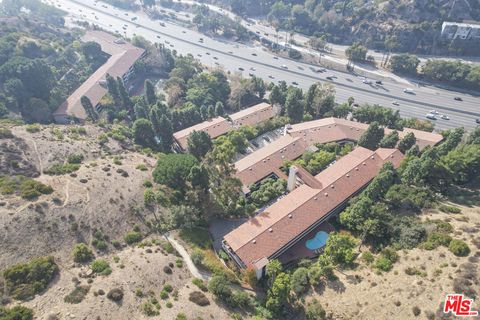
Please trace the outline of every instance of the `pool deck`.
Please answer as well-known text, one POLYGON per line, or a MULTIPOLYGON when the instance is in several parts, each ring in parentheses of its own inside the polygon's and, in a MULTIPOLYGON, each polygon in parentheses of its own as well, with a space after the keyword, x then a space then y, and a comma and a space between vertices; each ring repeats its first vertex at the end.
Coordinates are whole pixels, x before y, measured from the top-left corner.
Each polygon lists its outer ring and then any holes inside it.
POLYGON ((322 252, 323 248, 315 250, 311 250, 306 247, 306 241, 313 238, 319 231, 323 231, 329 233, 335 230, 334 227, 327 222, 320 225, 309 233, 302 239, 278 258, 281 263, 285 265, 297 260, 304 259, 304 258, 309 259, 313 258, 317 256, 322 252))

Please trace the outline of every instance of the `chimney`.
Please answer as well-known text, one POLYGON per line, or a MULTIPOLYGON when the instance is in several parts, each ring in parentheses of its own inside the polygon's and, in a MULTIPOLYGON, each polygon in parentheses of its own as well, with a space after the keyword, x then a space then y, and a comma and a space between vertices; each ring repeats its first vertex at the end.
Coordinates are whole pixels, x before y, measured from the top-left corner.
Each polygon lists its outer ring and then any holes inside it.
POLYGON ((294 190, 296 185, 296 181, 298 170, 296 166, 294 165, 292 165, 289 170, 289 174, 287 184, 287 190, 290 192, 294 190))

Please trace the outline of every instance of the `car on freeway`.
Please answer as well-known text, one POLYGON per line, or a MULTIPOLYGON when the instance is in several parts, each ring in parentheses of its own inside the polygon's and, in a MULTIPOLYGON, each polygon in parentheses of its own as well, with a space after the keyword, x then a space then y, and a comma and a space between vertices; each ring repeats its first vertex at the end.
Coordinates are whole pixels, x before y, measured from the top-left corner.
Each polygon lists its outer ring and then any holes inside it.
POLYGON ((405 93, 412 94, 414 94, 414 90, 410 88, 406 88, 402 91, 405 93))
POLYGON ((184 31, 183 29, 182 33, 186 33, 185 29, 184 31))
POLYGON ((274 76, 272 75, 267 76, 271 79, 274 79, 274 76))
POLYGON ((232 51, 228 51, 229 54, 233 54, 233 52, 232 51))
POLYGON ((333 80, 333 77, 331 76, 327 76, 326 79, 331 80, 333 80))
POLYGON ((215 65, 219 65, 219 63, 215 61, 214 63, 215 65))
POLYGON ((301 66, 297 66, 297 67, 299 70, 303 70, 305 69, 301 66))
POLYGON ((368 80, 369 79, 364 79, 362 82, 365 84, 372 84, 372 81, 368 80))
POLYGON ((399 102, 397 101, 393 101, 392 104, 396 106, 399 106, 399 102))
POLYGON ((252 67, 249 69, 252 71, 256 71, 256 68, 252 67))
POLYGON ((273 59, 278 60, 278 57, 274 56, 273 59))
POLYGON ((206 52, 206 55, 210 55, 210 53, 208 52, 206 52))
POLYGON ((436 120, 436 118, 435 114, 429 113, 425 115, 427 116, 426 117, 427 119, 436 120))
POLYGON ((324 68, 320 68, 316 70, 317 73, 321 73, 326 72, 326 69, 324 68))
POLYGON ((429 111, 431 112, 429 113, 437 115, 440 113, 436 110, 434 109, 429 111))
POLYGON ((298 83, 295 81, 293 81, 292 84, 298 86, 298 83))
POLYGON ((139 18, 137 17, 133 17, 132 16, 131 21, 135 21, 139 18))
POLYGON ((450 118, 446 115, 442 114, 444 115, 441 115, 441 119, 446 120, 450 120, 450 118))
POLYGON ((255 75, 253 73, 249 73, 249 76, 253 77, 255 75))
POLYGON ((480 124, 480 118, 478 118, 475 120, 477 124, 480 124))
POLYGON ((244 71, 244 68, 241 67, 237 68, 241 71, 244 71))
POLYGON ((374 82, 378 85, 383 85, 382 81, 380 80, 378 80, 374 82))
POLYGON ((359 106, 359 104, 358 103, 354 103, 353 106, 354 108, 358 108, 359 106))
POLYGON ((197 54, 198 57, 202 57, 202 55, 201 54, 197 54))
POLYGON ((215 60, 219 60, 217 59, 219 58, 214 56, 213 59, 215 60))
POLYGON ((454 96, 454 100, 458 101, 462 101, 464 100, 460 97, 456 96, 455 98, 454 96))
POLYGON ((287 69, 289 68, 285 65, 281 65, 281 68, 286 69, 287 69))
POLYGON ((156 38, 160 39, 161 38, 158 34, 156 37, 156 38))
POLYGON ((257 56, 257 54, 255 53, 250 54, 253 56, 257 56))
POLYGON ((159 26, 166 27, 165 23, 161 22, 159 24, 161 25, 159 26))

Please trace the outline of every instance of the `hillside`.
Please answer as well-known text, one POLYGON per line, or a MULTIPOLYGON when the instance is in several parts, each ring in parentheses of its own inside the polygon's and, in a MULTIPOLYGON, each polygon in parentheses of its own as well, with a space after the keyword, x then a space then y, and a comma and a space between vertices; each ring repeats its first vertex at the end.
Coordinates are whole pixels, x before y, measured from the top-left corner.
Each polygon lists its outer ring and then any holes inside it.
MULTIPOLYGON (((0 140, 0 151, 3 155, 0 174, 12 176, 19 174, 31 177, 53 188, 53 193, 41 196, 31 202, 14 194, 3 194, 0 210, 0 228, 5 231, 0 235, 3 249, 0 258, 0 265, 8 265, 27 260, 35 256, 50 254, 67 258, 74 244, 80 242, 90 243, 96 230, 101 230, 111 241, 120 238, 136 224, 142 224, 141 220, 133 213, 132 208, 137 204, 143 204, 143 182, 149 178, 150 170, 156 159, 123 149, 120 143, 112 139, 100 146, 98 138, 104 131, 95 126, 87 126, 85 134, 72 133, 69 128, 52 126, 40 128, 38 132, 28 133, 23 125, 11 128, 14 138, 0 140), (70 154, 83 154, 84 159, 78 170, 70 174, 58 175, 49 175, 44 173, 55 164, 63 163, 70 154), (139 164, 145 164, 148 170, 143 172, 135 167, 139 164)), ((110 243, 107 250, 112 248, 110 243)))

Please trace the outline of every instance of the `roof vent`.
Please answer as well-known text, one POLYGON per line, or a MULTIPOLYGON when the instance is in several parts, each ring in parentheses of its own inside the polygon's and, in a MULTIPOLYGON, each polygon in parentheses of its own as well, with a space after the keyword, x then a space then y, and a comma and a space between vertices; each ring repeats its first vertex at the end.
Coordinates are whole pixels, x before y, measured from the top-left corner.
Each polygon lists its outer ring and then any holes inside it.
POLYGON ((281 158, 284 159, 285 157, 286 156, 282 155, 281 158))
POLYGON ((375 157, 373 156, 371 156, 371 159, 375 159, 375 157))
POLYGON ((328 193, 323 194, 326 196, 324 197, 328 197, 328 193))
POLYGON ((359 131, 358 127, 356 130, 357 131, 359 131))
POLYGON ((268 157, 267 160, 270 160, 270 157, 268 157))
POLYGON ((265 161, 267 160, 263 159, 263 163, 267 162, 265 161))
POLYGON ((293 217, 292 214, 290 214, 287 216, 291 219, 293 217))
POLYGON ((254 245, 256 243, 256 239, 255 238, 252 242, 254 245))
POLYGON ((269 228, 269 232, 273 232, 273 229, 271 228, 269 228))
POLYGON ((349 177, 351 176, 348 174, 346 174, 347 179, 349 177))
POLYGON ((334 189, 334 185, 331 185, 331 189, 334 189))
POLYGON ((249 169, 251 172, 253 170, 251 166, 249 169))
POLYGON ((364 167, 366 164, 364 161, 363 163, 364 167))
POLYGON ((393 153, 390 157, 390 158, 394 158, 394 157, 393 153))
POLYGON ((315 197, 314 196, 314 200, 317 200, 319 198, 315 197))
POLYGON ((357 167, 356 166, 355 171, 358 171, 360 169, 357 167))

